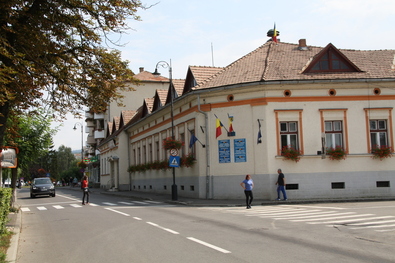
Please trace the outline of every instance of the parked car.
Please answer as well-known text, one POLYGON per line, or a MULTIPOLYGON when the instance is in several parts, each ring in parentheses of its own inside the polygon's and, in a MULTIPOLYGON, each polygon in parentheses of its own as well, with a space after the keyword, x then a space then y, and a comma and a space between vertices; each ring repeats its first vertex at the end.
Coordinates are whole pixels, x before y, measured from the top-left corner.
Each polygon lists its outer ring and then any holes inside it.
POLYGON ((39 195, 48 195, 54 197, 56 196, 55 187, 50 178, 35 178, 32 183, 30 189, 30 197, 33 198, 39 195))

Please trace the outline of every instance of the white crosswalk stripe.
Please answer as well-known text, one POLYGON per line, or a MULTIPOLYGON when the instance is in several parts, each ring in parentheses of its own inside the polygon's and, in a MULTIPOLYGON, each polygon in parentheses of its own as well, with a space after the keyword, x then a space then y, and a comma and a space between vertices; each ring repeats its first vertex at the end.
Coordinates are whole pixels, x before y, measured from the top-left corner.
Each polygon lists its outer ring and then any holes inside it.
POLYGON ((307 206, 278 205, 280 206, 256 206, 251 209, 246 210, 244 207, 234 207, 200 208, 224 213, 228 213, 242 215, 250 217, 258 217, 263 219, 268 218, 276 220, 285 220, 296 223, 303 223, 315 225, 324 225, 332 227, 336 225, 341 225, 353 230, 364 229, 372 229, 378 232, 386 232, 395 231, 395 216, 377 216, 374 214, 359 214, 355 212, 343 211, 347 208, 307 206))
POLYGON ((112 206, 116 206, 116 204, 114 203, 106 202, 102 202, 102 204, 112 206))
MULTIPOLYGON (((145 206, 149 206, 166 205, 162 203, 164 202, 150 201, 144 201, 146 202, 140 201, 132 201, 128 202, 122 201, 120 201, 116 203, 108 202, 103 202, 100 204, 91 203, 84 205, 86 206, 90 206, 97 207, 101 205, 108 206, 119 206, 119 204, 129 206, 139 206, 143 205, 145 206)), ((47 204, 47 208, 46 206, 38 206, 34 208, 38 210, 43 211, 47 210, 51 207, 56 208, 54 209, 59 210, 67 208, 67 205, 58 205, 52 204, 47 204)), ((68 205, 69 207, 78 208, 85 206, 80 203, 76 204, 72 203, 68 205)), ((19 210, 21 210, 21 212, 30 212, 31 208, 27 207, 23 207, 19 210)))

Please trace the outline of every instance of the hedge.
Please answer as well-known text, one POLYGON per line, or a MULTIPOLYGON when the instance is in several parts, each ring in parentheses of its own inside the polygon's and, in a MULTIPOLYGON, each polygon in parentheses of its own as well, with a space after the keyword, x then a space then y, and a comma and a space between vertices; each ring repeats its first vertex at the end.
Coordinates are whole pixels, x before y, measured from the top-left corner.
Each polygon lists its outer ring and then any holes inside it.
POLYGON ((0 188, 0 235, 2 235, 6 233, 7 232, 6 225, 8 221, 8 216, 10 209, 10 200, 11 202, 12 189, 10 188, 0 188))

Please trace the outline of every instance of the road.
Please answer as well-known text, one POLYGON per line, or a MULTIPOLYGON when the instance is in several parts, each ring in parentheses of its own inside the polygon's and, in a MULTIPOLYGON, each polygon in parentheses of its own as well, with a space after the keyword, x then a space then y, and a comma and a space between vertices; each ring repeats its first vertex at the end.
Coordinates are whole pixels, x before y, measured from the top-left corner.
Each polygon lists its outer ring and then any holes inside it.
POLYGON ((248 210, 243 207, 190 207, 98 194, 91 195, 91 205, 81 205, 81 192, 58 188, 56 197, 40 197, 31 199, 27 188, 18 190, 18 202, 21 207, 22 223, 17 258, 17 263, 46 262, 90 262, 94 263, 115 262, 227 262, 395 262, 395 202, 342 203, 330 204, 292 205, 254 206, 248 210))

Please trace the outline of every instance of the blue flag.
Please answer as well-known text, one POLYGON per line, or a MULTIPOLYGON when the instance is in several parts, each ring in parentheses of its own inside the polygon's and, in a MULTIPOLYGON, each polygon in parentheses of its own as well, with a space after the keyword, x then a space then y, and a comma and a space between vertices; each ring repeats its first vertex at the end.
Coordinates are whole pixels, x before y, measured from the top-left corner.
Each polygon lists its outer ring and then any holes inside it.
POLYGON ((198 141, 197 137, 191 132, 191 136, 189 146, 189 148, 192 148, 196 141, 198 141))

